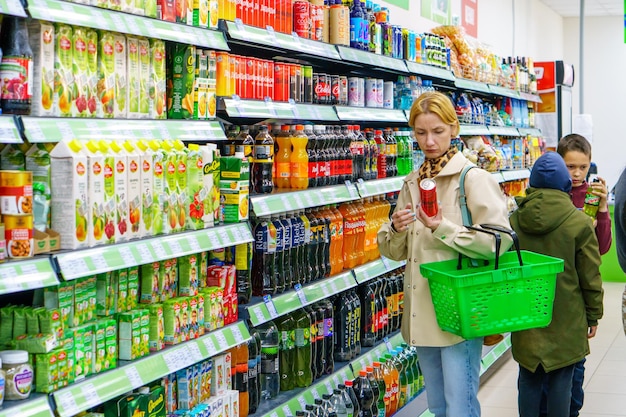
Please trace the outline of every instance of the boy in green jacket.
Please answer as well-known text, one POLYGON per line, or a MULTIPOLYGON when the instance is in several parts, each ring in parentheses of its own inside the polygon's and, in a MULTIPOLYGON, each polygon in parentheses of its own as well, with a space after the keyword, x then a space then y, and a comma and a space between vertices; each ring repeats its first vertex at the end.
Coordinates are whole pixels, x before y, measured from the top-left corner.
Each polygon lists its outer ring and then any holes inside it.
POLYGON ((518 406, 520 417, 539 417, 540 407, 543 382, 548 382, 547 409, 549 416, 568 417, 570 409, 572 378, 575 364, 590 353, 588 339, 595 336, 598 321, 603 315, 603 288, 599 270, 600 258, 597 239, 592 219, 574 207, 569 195, 572 184, 568 170, 561 156, 550 151, 538 159, 532 169, 526 197, 518 201, 519 208, 510 217, 511 225, 518 235, 521 248, 527 250, 563 259, 564 271, 557 276, 552 322, 548 327, 512 333, 512 350, 514 359, 520 364, 518 383, 518 406))

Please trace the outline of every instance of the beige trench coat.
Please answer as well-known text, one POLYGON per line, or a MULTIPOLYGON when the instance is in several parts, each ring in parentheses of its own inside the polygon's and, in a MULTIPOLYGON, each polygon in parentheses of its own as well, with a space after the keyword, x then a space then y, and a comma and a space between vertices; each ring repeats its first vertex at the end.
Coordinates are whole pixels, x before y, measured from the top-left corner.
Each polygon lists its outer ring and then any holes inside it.
MULTIPOLYGON (((391 227, 391 223, 384 224, 379 231, 377 237, 381 254, 394 260, 407 260, 404 284, 404 310, 401 329, 404 340, 412 345, 441 347, 453 345, 462 342, 463 338, 441 330, 437 324, 428 282, 420 273, 420 264, 458 258, 458 252, 476 259, 492 259, 495 251, 495 243, 492 236, 482 233, 470 231, 463 226, 459 198, 460 174, 464 166, 471 164, 461 153, 457 153, 435 178, 438 200, 440 201, 443 217, 442 221, 434 233, 418 220, 411 224, 407 231, 395 232, 391 227)), ((481 169, 471 169, 464 180, 469 209, 474 225, 488 223, 510 228, 506 202, 498 184, 491 174, 481 169)), ((415 209, 420 201, 418 185, 418 174, 416 170, 406 177, 398 198, 396 210, 404 210, 409 201, 415 209)), ((502 236, 502 253, 512 245, 509 238, 502 236)))

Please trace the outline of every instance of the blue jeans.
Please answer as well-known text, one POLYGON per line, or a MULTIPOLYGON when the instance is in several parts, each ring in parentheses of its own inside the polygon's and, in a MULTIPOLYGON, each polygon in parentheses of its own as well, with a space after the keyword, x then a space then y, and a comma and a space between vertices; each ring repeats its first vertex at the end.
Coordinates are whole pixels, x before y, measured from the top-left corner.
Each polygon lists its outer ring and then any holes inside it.
POLYGON ((468 340, 452 346, 442 347, 416 347, 420 366, 424 376, 429 410, 437 417, 480 417, 480 407, 477 397, 479 382, 480 364, 483 338, 468 340))
MULTIPOLYGON (((582 408, 584 399, 584 393, 583 389, 585 366, 586 358, 583 358, 580 362, 576 363, 574 368, 572 384, 572 391, 569 417, 578 417, 582 408)), ((547 417, 547 401, 546 399, 548 390, 547 383, 543 384, 541 403, 541 417, 547 417)))
POLYGON ((518 388, 518 408, 520 417, 536 417, 540 416, 541 401, 543 385, 547 383, 548 390, 547 395, 547 415, 551 417, 568 417, 570 412, 570 405, 572 390, 572 383, 575 364, 546 373, 540 365, 534 373, 521 366, 519 367, 518 388))

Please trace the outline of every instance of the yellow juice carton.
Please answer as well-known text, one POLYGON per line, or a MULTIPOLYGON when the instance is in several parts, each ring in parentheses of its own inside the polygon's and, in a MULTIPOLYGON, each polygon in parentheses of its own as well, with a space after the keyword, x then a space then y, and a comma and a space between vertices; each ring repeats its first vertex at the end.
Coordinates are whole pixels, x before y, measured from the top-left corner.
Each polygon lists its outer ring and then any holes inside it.
POLYGON ((193 17, 192 21, 194 26, 198 27, 207 28, 209 24, 209 0, 192 0, 193 8, 193 17))
POLYGON ((188 159, 188 150, 180 139, 173 142, 174 151, 176 158, 176 183, 177 205, 178 222, 174 230, 175 231, 181 231, 185 229, 186 225, 186 220, 189 216, 189 206, 187 203, 187 181, 188 159))
POLYGON ((92 140, 85 143, 84 152, 87 156, 88 160, 88 232, 89 246, 92 247, 106 243, 105 227, 109 221, 105 216, 105 173, 104 156, 97 141, 92 140))
POLYGON ((53 115, 59 117, 72 117, 72 104, 75 99, 76 92, 73 71, 73 30, 72 26, 59 23, 55 23, 55 35, 54 90, 53 115))
POLYGON ((205 209, 210 201, 208 193, 204 186, 204 175, 203 170, 204 166, 203 159, 203 153, 200 146, 196 144, 189 144, 187 156, 187 188, 186 192, 187 200, 186 204, 188 211, 187 216, 186 229, 192 230, 196 230, 204 228, 204 222, 203 218, 205 214, 205 209))
POLYGON ((140 157, 141 177, 141 196, 140 200, 141 206, 141 220, 139 226, 138 238, 152 236, 153 232, 152 228, 153 218, 152 208, 153 200, 153 187, 154 177, 152 156, 152 152, 148 143, 144 140, 140 140, 134 143, 140 157))
POLYGON ((128 218, 129 222, 128 239, 134 239, 140 237, 140 230, 142 210, 142 185, 141 176, 142 172, 141 165, 142 163, 140 154, 132 142, 127 141, 123 143, 123 149, 127 156, 127 188, 128 210, 128 218))
POLYGON ((220 160, 219 151, 216 144, 208 144, 201 147, 203 166, 203 187, 207 195, 207 199, 204 211, 203 220, 205 228, 213 226, 220 223, 221 216, 220 213, 220 192, 219 188, 220 168, 220 160))
POLYGON ((96 30, 88 28, 86 29, 87 51, 87 105, 88 117, 96 117, 98 97, 97 93, 98 85, 98 34, 96 30))
POLYGON ((167 216, 166 209, 166 201, 169 196, 166 192, 165 183, 165 170, 167 162, 166 158, 167 154, 161 147, 161 141, 153 140, 149 144, 149 149, 152 159, 153 176, 152 195, 152 235, 157 235, 165 233, 165 225, 167 216))
POLYGON ((96 110, 97 118, 114 118, 116 87, 115 58, 114 49, 115 51, 115 38, 113 32, 101 31, 99 36, 97 57, 98 65, 97 97, 96 110))
POLYGON ((87 103, 89 96, 89 79, 88 62, 87 37, 86 28, 74 25, 72 39, 72 50, 74 86, 74 91, 71 109, 72 113, 72 117, 88 117, 89 113, 87 103))
POLYGON ((235 223, 247 220, 249 211, 249 180, 220 180, 220 199, 222 203, 221 206, 225 223, 235 223))
POLYGON ((149 40, 145 38, 138 38, 139 56, 139 118, 146 119, 150 117, 150 87, 151 67, 150 44, 149 40))
POLYGON ((51 227, 61 235, 61 249, 79 249, 88 247, 87 233, 88 229, 88 187, 87 156, 82 152, 83 144, 76 140, 65 140, 58 143, 50 153, 51 163, 51 227))
POLYGON ((168 61, 170 64, 171 87, 168 97, 168 119, 189 119, 193 118, 194 112, 194 94, 196 58, 196 51, 195 46, 179 44, 175 44, 169 49, 168 61))
POLYGON ((116 206, 115 175, 116 171, 115 162, 115 157, 113 153, 110 149, 106 141, 99 141, 98 144, 100 151, 104 156, 103 162, 104 182, 104 199, 103 203, 104 211, 104 239, 105 243, 115 243, 116 239, 116 229, 117 221, 116 206))
POLYGON ((149 118, 154 119, 163 119, 167 118, 166 105, 166 50, 164 41, 150 38, 150 62, 149 97, 149 118))
POLYGON ((164 154, 164 188, 163 193, 165 198, 164 205, 164 212, 165 216, 163 226, 163 232, 167 234, 178 230, 179 213, 178 194, 178 177, 177 173, 178 157, 174 149, 172 142, 166 140, 161 142, 161 147, 164 154))
POLYGON ((206 91, 207 99, 207 118, 211 119, 216 117, 217 96, 216 87, 217 82, 216 75, 216 66, 217 64, 215 51, 209 51, 205 50, 205 54, 207 57, 207 93, 206 91))
POLYGON ((122 146, 118 143, 113 141, 109 145, 110 149, 113 153, 115 172, 115 194, 116 216, 116 225, 115 238, 116 242, 123 242, 128 240, 130 236, 129 225, 129 201, 128 178, 128 157, 122 146))
POLYGON ((218 10, 218 0, 210 0, 208 1, 209 11, 209 27, 213 29, 217 28, 218 26, 219 15, 218 10))
POLYGON ((30 114, 34 116, 53 116, 54 76, 55 52, 55 30, 54 25, 48 22, 36 20, 31 20, 28 25, 30 43, 33 54, 32 98, 31 110, 30 114))
POLYGON ((196 120, 205 120, 207 117, 208 105, 207 101, 208 79, 207 77, 208 73, 208 60, 206 54, 205 56, 202 49, 196 49, 196 63, 194 87, 194 111, 193 118, 196 120))
MULTIPOLYGON (((140 66, 139 43, 139 38, 132 36, 127 36, 126 39, 127 62, 126 60, 127 100, 128 109, 127 116, 128 118, 135 119, 139 118, 140 83, 140 66)), ((133 2, 133 0, 123 0, 124 2, 128 1, 133 2)))
POLYGON ((118 118, 126 118, 128 113, 127 92, 127 82, 128 82, 126 69, 127 65, 127 58, 126 54, 127 48, 126 36, 118 33, 113 33, 114 43, 114 52, 113 56, 114 60, 115 80, 115 90, 114 113, 114 117, 118 118))

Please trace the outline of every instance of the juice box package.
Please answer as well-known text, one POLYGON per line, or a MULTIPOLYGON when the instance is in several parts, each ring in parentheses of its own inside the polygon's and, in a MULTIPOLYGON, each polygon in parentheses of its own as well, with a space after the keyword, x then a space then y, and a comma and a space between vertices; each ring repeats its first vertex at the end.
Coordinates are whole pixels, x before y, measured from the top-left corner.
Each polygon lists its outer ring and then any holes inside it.
POLYGON ((235 180, 220 180, 220 195, 221 207, 223 215, 223 219, 224 223, 237 223, 248 219, 249 211, 249 180, 243 180, 239 181, 235 180))
POLYGON ((86 91, 87 97, 87 109, 89 117, 96 117, 97 113, 98 91, 98 31, 87 27, 86 31, 87 53, 87 86, 86 91))
POLYGON ((42 333, 50 333, 55 334, 58 340, 63 340, 64 336, 64 332, 61 312, 59 308, 49 309, 44 307, 36 310, 39 322, 39 328, 42 333))
POLYGON ((84 278, 80 278, 75 280, 74 293, 74 321, 72 326, 78 326, 85 323, 86 306, 88 302, 86 298, 86 281, 84 278))
POLYGON ((128 289, 127 306, 127 310, 131 310, 137 308, 139 303, 139 266, 128 267, 128 289))
POLYGON ((178 410, 177 393, 176 374, 168 374, 163 379, 163 386, 165 391, 166 407, 166 413, 174 413, 178 410))
POLYGON ((44 232, 50 225, 50 220, 51 178, 51 169, 50 152, 54 146, 53 144, 47 144, 41 143, 32 145, 25 155, 25 164, 26 170, 33 172, 33 187, 34 191, 33 205, 34 227, 38 230, 44 232))
POLYGON ((166 417, 166 407, 165 390, 163 386, 154 386, 150 388, 148 404, 146 417, 166 417))
POLYGON ((13 337, 17 337, 26 333, 26 306, 19 306, 14 308, 13 313, 13 337))
POLYGON ((141 314, 138 309, 118 314, 118 360, 133 360, 139 358, 141 355, 141 314))
POLYGON ((50 153, 51 163, 51 227, 60 234, 61 244, 61 249, 79 249, 88 247, 88 213, 89 209, 87 197, 88 190, 87 156, 82 152, 83 144, 78 140, 63 140, 57 144, 50 153))
MULTIPOLYGON (((132 36, 126 36, 126 42, 127 59, 126 63, 127 97, 128 110, 127 117, 133 119, 139 118, 140 71, 139 38, 132 36)), ((122 0, 125 2, 127 1, 132 2, 135 0, 122 0)))
POLYGON ((198 338, 199 334, 198 309, 198 299, 194 296, 188 298, 189 314, 189 340, 198 338))
POLYGON ((118 355, 117 350, 117 324, 116 320, 112 318, 107 319, 105 334, 105 346, 106 350, 105 354, 104 369, 108 370, 113 369, 117 367, 117 359, 118 355))
MULTIPOLYGON (((58 310, 61 315, 60 319, 62 328, 68 328, 73 326, 74 304, 74 293, 75 281, 63 281, 57 286, 48 287, 44 288, 44 307, 50 311, 58 310)), ((4 328, 5 319, 3 318, 3 324, 0 328, 4 328)), ((5 311, 3 308, 1 311, 5 311)))
POLYGON ((233 364, 232 359, 232 355, 230 351, 226 351, 224 355, 225 359, 224 358, 225 368, 225 374, 227 375, 231 375, 231 377, 226 379, 226 390, 228 390, 232 389, 232 377, 234 369, 235 364, 233 364))
POLYGON ((161 296, 161 300, 177 297, 178 295, 178 264, 176 258, 166 260, 161 263, 161 271, 163 283, 163 288, 161 296))
POLYGON ((35 355, 35 392, 48 393, 55 391, 57 389, 58 377, 58 368, 57 364, 58 356, 58 351, 53 351, 48 353, 40 354, 35 355))
POLYGON ((227 380, 230 380, 230 365, 227 370, 226 363, 226 355, 224 354, 213 357, 213 368, 211 384, 211 396, 223 396, 227 388, 227 380))
POLYGON ((96 314, 99 316, 111 316, 116 313, 117 299, 117 279, 118 275, 109 271, 104 273, 98 274, 96 277, 97 294, 96 295, 96 314))
POLYGON ((141 277, 140 294, 140 303, 151 304, 161 302, 161 295, 163 291, 163 281, 160 273, 161 263, 159 262, 154 262, 141 265, 140 273, 141 277))
POLYGON ((129 310, 128 307, 128 269, 121 269, 113 272, 117 274, 118 290, 117 288, 118 295, 117 312, 124 312, 129 310))
POLYGON ((144 15, 148 17, 154 18, 158 18, 158 13, 157 0, 145 0, 144 3, 144 15))
POLYGON ((157 5, 158 17, 159 19, 171 22, 176 22, 176 0, 157 0, 157 5))
POLYGON ((208 61, 207 56, 203 54, 203 50, 199 49, 196 49, 196 65, 195 70, 194 93, 194 108, 193 119, 198 120, 206 120, 208 110, 207 107, 208 103, 207 101, 208 79, 208 61))
POLYGON ((196 51, 194 46, 179 44, 173 44, 169 51, 168 57, 169 67, 168 65, 169 73, 168 80, 171 84, 168 88, 168 119, 193 119, 194 111, 195 62, 196 58, 196 51))
POLYGON ((205 402, 210 398, 211 394, 211 383, 213 368, 213 361, 210 359, 201 362, 202 372, 200 384, 200 401, 205 402))
POLYGON ((190 318, 189 299, 186 297, 179 297, 180 303, 180 328, 181 336, 180 334, 181 342, 190 340, 189 332, 190 322, 190 318))
POLYGON ((149 106, 151 119, 163 119, 167 118, 166 98, 166 69, 167 65, 165 43, 164 41, 150 38, 150 55, 151 59, 150 66, 150 85, 149 89, 150 95, 150 99, 149 106))
POLYGON ((246 157, 222 156, 220 159, 220 180, 250 180, 250 163, 246 157))
POLYGON ((208 1, 209 5, 209 27, 213 29, 217 28, 218 26, 219 15, 218 10, 218 0, 210 0, 208 1))
POLYGON ((233 417, 232 405, 231 394, 232 390, 228 389, 225 393, 223 397, 222 395, 224 411, 224 416, 233 417))
POLYGON ((86 320, 89 321, 94 319, 97 317, 96 312, 96 276, 91 276, 86 278, 86 285, 87 309, 86 320))
POLYGON ((178 167, 178 157, 173 145, 170 141, 162 141, 161 146, 164 153, 164 194, 165 200, 164 204, 165 218, 163 226, 164 233, 168 234, 179 230, 179 203, 177 165, 178 167))
POLYGON ((181 410, 191 410, 197 403, 196 391, 194 389, 194 366, 177 371, 176 376, 178 388, 178 408, 181 410))
POLYGON ((149 314, 149 323, 150 327, 149 336, 149 350, 152 352, 161 350, 165 348, 164 319, 163 304, 151 304, 148 306, 149 314))
POLYGON ((203 218, 205 214, 205 208, 208 207, 210 197, 204 187, 203 159, 203 153, 198 144, 189 144, 187 156, 187 189, 185 194, 187 199, 188 214, 185 228, 191 230, 196 230, 204 228, 204 222, 203 218))
POLYGON ((62 23, 56 23, 54 37, 55 41, 54 62, 54 84, 53 107, 53 115, 57 117, 72 117, 72 105, 77 95, 77 91, 74 78, 73 67, 73 27, 62 23))
POLYGON ((144 119, 148 119, 150 116, 150 90, 151 68, 150 43, 147 38, 138 38, 139 58, 139 69, 138 73, 139 77, 139 118, 144 119))
POLYGON ((146 395, 132 393, 115 401, 109 401, 105 403, 104 412, 104 417, 130 417, 145 416, 146 414, 148 398, 146 395))
POLYGON ((89 68, 88 42, 87 37, 87 29, 79 26, 74 26, 72 37, 72 57, 73 65, 72 65, 74 81, 74 92, 71 109, 72 117, 90 117, 91 113, 88 108, 88 101, 90 98, 90 85, 89 81, 90 77, 89 68))
POLYGON ((127 157, 127 190, 128 212, 128 239, 134 239, 140 237, 139 229, 140 229, 142 210, 141 169, 141 157, 135 146, 131 142, 127 141, 122 144, 123 150, 127 157))
POLYGON ((174 231, 181 231, 186 229, 186 220, 189 216, 189 206, 187 203, 188 181, 187 183, 188 157, 188 150, 181 140, 175 140, 173 143, 174 152, 176 157, 176 182, 177 204, 178 222, 174 231))
POLYGON ((23 150, 23 145, 13 144, 9 144, 3 148, 0 152, 0 169, 5 170, 12 170, 25 171, 26 155, 27 148, 23 150))
POLYGON ((127 75, 126 70, 127 58, 126 53, 127 49, 126 36, 118 33, 113 33, 114 45, 114 49, 113 53, 115 77, 115 90, 114 113, 114 117, 119 118, 126 118, 128 113, 127 92, 127 75))
MULTIPOLYGON (((104 157, 98 142, 91 140, 85 143, 84 152, 87 156, 88 160, 88 222, 88 236, 89 246, 92 247, 106 243, 106 238, 105 229, 110 220, 106 215, 105 208, 105 177, 106 173, 104 157)), ((109 234, 111 226, 108 226, 109 234)))
POLYGON ((181 333, 180 310, 181 310, 180 299, 176 298, 166 300, 163 304, 164 326, 164 337, 166 345, 173 345, 181 342, 181 333))
POLYGON ((152 211, 153 197, 153 180, 154 182, 153 168, 152 153, 147 142, 143 140, 139 140, 134 143, 136 149, 139 155, 140 161, 140 179, 141 183, 140 187, 141 193, 140 197, 141 211, 138 235, 139 238, 147 237, 152 235, 152 223, 153 215, 152 211))
POLYGON ((144 356, 148 355, 150 351, 149 347, 150 333, 150 313, 148 309, 140 309, 140 322, 141 326, 140 331, 141 338, 140 345, 140 355, 144 356))
POLYGON ((167 221, 166 204, 167 198, 170 197, 166 194, 165 181, 165 167, 167 163, 165 151, 161 147, 161 141, 152 140, 149 144, 152 160, 153 173, 152 198, 152 235, 157 235, 165 233, 164 225, 167 221))
POLYGON ((105 370, 104 364, 106 355, 106 329, 108 321, 107 319, 102 319, 95 321, 94 325, 95 345, 95 373, 99 373, 105 370))
POLYGON ((205 304, 204 295, 200 293, 196 296, 195 296, 197 308, 197 316, 198 332, 198 336, 201 336, 205 334, 205 315, 204 311, 205 304))
POLYGON ((36 309, 30 306, 26 311, 26 335, 36 335, 44 332, 40 332, 39 321, 36 309))
POLYGON ((207 65, 208 69, 207 78, 208 85, 207 86, 207 118, 211 119, 216 117, 217 97, 217 92, 216 85, 217 87, 216 71, 217 63, 216 52, 212 50, 210 51, 204 50, 205 54, 207 57, 207 65))
POLYGON ((57 357, 58 382, 58 387, 63 387, 69 385, 69 370, 68 353, 64 350, 59 350, 57 357))
POLYGON ((98 63, 97 102, 97 108, 96 113, 98 118, 113 118, 115 114, 116 80, 115 53, 114 55, 115 45, 115 38, 113 32, 101 31, 99 36, 97 58, 98 63))
POLYGON ((191 25, 193 21, 193 7, 192 0, 176 0, 176 22, 191 25))
POLYGON ((198 274, 200 265, 199 262, 199 254, 191 254, 193 255, 184 256, 179 258, 179 266, 178 270, 179 274, 178 287, 178 294, 181 296, 194 296, 198 294, 199 285, 198 274))
POLYGON ((54 334, 46 334, 40 333, 33 335, 23 334, 15 338, 14 339, 15 345, 18 350, 24 350, 30 353, 47 353, 59 346, 59 343, 54 334))
POLYGON ((209 22, 209 0, 187 0, 192 1, 193 7, 193 13, 192 24, 197 27, 208 28, 209 22))
POLYGON ((54 84, 55 44, 54 30, 54 25, 48 22, 37 20, 33 20, 28 23, 29 39, 30 44, 33 54, 33 64, 31 114, 33 116, 53 116, 54 84))
POLYGON ((110 149, 113 153, 115 174, 114 173, 115 212, 116 216, 115 239, 116 242, 123 242, 128 241, 130 233, 129 230, 129 204, 128 181, 128 156, 120 144, 116 142, 110 142, 110 149))
POLYGON ((219 224, 221 220, 220 199, 219 179, 220 175, 220 162, 219 151, 216 144, 208 144, 201 147, 203 165, 203 178, 204 190, 207 194, 206 206, 205 206, 203 219, 205 228, 212 227, 216 224, 219 224))
POLYGON ((105 243, 115 243, 116 239, 117 218, 116 207, 116 192, 115 188, 116 182, 116 177, 115 157, 113 153, 109 148, 108 143, 102 140, 98 142, 98 146, 103 157, 103 204, 104 234, 103 238, 105 243))

